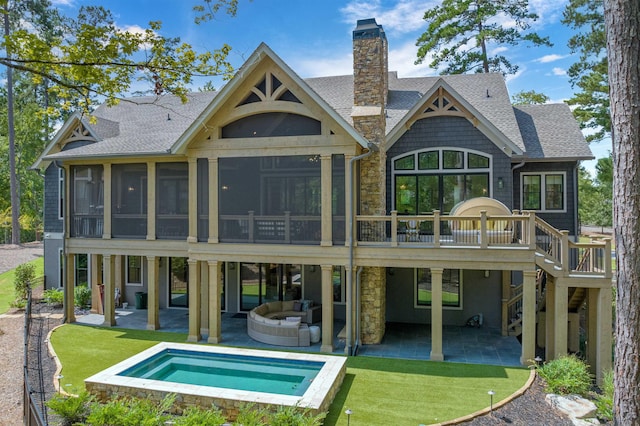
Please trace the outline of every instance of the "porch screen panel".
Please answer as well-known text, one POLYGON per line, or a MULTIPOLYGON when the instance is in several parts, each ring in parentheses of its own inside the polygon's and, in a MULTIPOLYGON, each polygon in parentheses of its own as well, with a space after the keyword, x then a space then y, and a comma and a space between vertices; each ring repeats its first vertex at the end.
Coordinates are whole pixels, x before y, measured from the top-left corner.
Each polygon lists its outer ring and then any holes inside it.
POLYGON ((320 158, 317 154, 316 155, 292 156, 249 158, 231 158, 219 160, 220 192, 219 204, 220 216, 220 241, 272 243, 319 244, 321 237, 321 203, 320 158))
POLYGON ((185 239, 188 235, 188 214, 189 198, 188 163, 157 163, 156 168, 156 237, 160 239, 185 239))
POLYGON ((334 244, 343 244, 346 238, 345 203, 345 158, 343 154, 332 155, 332 236, 334 244))
POLYGON ((197 224, 197 236, 199 242, 207 241, 209 237, 209 167, 208 160, 204 158, 199 158, 197 161, 197 191, 198 195, 197 204, 198 219, 197 224))
POLYGON ((147 233, 147 169, 146 164, 116 164, 112 166, 112 233, 114 238, 145 238, 147 233))
POLYGON ((71 220, 70 235, 73 237, 84 237, 101 238, 103 233, 104 195, 103 166, 99 165, 91 166, 75 166, 71 168, 72 187, 71 220))

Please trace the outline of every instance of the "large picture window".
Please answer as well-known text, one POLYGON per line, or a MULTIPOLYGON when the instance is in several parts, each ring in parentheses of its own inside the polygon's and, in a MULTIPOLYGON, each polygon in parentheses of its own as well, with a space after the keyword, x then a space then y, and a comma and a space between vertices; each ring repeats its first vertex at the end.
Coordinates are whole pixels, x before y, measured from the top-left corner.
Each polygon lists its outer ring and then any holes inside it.
POLYGON ((522 197, 521 204, 523 210, 550 211, 555 211, 559 212, 566 211, 566 174, 562 172, 550 172, 548 173, 529 173, 523 174, 521 179, 522 197))
POLYGON ((401 214, 424 214, 439 210, 446 215, 459 202, 472 198, 484 196, 491 196, 490 177, 491 173, 491 157, 481 153, 464 150, 439 149, 412 153, 392 159, 394 186, 394 210, 401 214))
MULTIPOLYGON (((462 288, 461 271, 457 269, 444 269, 442 280, 442 307, 458 308, 462 306, 462 288)), ((431 270, 427 268, 420 268, 416 270, 416 283, 415 304, 419 307, 423 306, 426 307, 431 306, 432 300, 432 281, 431 270)))

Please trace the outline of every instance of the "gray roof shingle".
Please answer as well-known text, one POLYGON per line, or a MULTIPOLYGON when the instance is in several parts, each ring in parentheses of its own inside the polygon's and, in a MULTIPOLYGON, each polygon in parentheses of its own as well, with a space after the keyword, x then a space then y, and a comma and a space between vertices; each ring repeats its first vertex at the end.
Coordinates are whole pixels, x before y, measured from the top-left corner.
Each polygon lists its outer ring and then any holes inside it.
MULTIPOLYGON (((469 74, 446 76, 411 78, 398 78, 397 73, 393 72, 389 74, 389 89, 387 109, 387 132, 391 131, 423 97, 429 91, 442 79, 478 113, 507 138, 524 151, 526 159, 589 159, 593 156, 568 106, 562 104, 544 105, 512 106, 504 80, 500 74, 469 74)), ((193 122, 213 100, 218 92, 200 92, 188 94, 188 103, 183 103, 175 96, 129 98, 112 107, 101 105, 93 114, 98 120, 89 126, 101 140, 85 146, 48 155, 46 159, 98 156, 103 157, 166 153, 193 122)), ((309 87, 328 103, 347 123, 352 124, 353 86, 353 75, 312 78, 305 80, 309 87)))

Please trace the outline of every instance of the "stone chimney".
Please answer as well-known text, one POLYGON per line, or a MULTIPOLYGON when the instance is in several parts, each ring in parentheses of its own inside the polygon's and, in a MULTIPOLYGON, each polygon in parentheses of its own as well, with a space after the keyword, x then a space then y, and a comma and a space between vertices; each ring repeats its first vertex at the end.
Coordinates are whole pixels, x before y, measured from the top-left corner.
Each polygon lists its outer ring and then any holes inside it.
MULTIPOLYGON (((356 28, 353 32, 354 84, 354 104, 351 115, 355 129, 370 142, 381 147, 384 141, 386 130, 385 109, 387 97, 388 75, 388 67, 387 63, 388 51, 386 36, 382 27, 373 19, 358 20, 356 28)), ((385 190, 385 155, 381 150, 360 162, 360 213, 365 215, 378 214, 385 214, 386 207, 385 190)))
POLYGON ((378 106, 384 108, 387 102, 388 80, 388 46, 386 36, 383 27, 377 24, 374 18, 357 20, 357 26, 353 33, 354 82, 354 106, 378 106))
MULTIPOLYGON (((351 115, 355 129, 370 142, 382 148, 386 133, 386 116, 385 111, 388 87, 388 50, 386 37, 383 29, 373 18, 357 21, 357 26, 353 33, 354 80, 354 104, 351 115)), ((385 332, 386 290, 386 276, 384 267, 365 267, 362 272, 361 281, 361 344, 380 344, 385 332)), ((359 215, 386 215, 386 209, 386 155, 381 148, 370 156, 359 161, 359 215)))

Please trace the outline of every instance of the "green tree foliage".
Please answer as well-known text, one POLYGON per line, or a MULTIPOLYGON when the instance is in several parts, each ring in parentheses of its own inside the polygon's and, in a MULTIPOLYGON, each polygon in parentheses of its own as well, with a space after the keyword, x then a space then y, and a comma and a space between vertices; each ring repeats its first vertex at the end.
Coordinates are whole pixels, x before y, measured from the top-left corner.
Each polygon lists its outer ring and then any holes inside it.
POLYGON ((595 133, 586 136, 588 142, 601 140, 609 135, 611 130, 608 71, 603 4, 603 0, 570 0, 565 9, 563 15, 562 23, 576 30, 576 34, 569 39, 568 45, 572 53, 579 53, 578 60, 567 70, 573 87, 578 89, 571 99, 567 101, 570 105, 575 105, 574 114, 583 128, 593 129, 595 133))
POLYGON ((579 212, 580 222, 585 225, 612 226, 613 222, 613 168, 612 157, 611 156, 599 159, 596 165, 596 175, 593 179, 583 166, 579 170, 578 184, 579 196, 579 212))
POLYGON ((549 96, 542 93, 539 93, 533 90, 528 91, 521 91, 512 96, 512 103, 515 105, 525 105, 540 104, 544 104, 550 100, 549 96))
POLYGON ((63 19, 60 33, 49 38, 28 29, 16 29, 3 42, 2 47, 12 55, 0 57, 0 64, 29 73, 36 84, 46 79, 50 82, 49 91, 56 94, 62 101, 58 107, 50 107, 46 112, 52 116, 62 111, 68 111, 78 106, 89 112, 99 95, 109 105, 115 104, 126 95, 132 83, 145 80, 152 84, 151 90, 157 95, 171 93, 181 97, 185 101, 189 86, 195 77, 206 76, 229 76, 233 69, 226 59, 231 47, 225 45, 210 52, 198 53, 189 44, 181 42, 179 38, 172 38, 161 35, 162 25, 160 21, 151 21, 148 28, 141 32, 132 32, 118 28, 110 11, 100 6, 82 6, 76 19, 63 19))
POLYGON ((505 56, 498 53, 490 57, 488 51, 497 47, 514 46, 527 41, 535 46, 551 46, 549 39, 541 37, 536 33, 529 31, 532 23, 539 17, 528 11, 528 0, 443 0, 441 4, 426 11, 423 18, 427 23, 427 30, 417 39, 418 50, 416 64, 422 63, 426 59, 430 60, 429 67, 436 69, 446 65, 440 74, 459 74, 471 72, 499 72, 505 75, 518 72, 518 65, 514 64, 505 56), (508 27, 501 24, 505 17, 513 24, 508 27))
POLYGON ((29 262, 24 264, 20 265, 16 268, 15 273, 14 284, 16 300, 16 304, 21 305, 27 299, 28 295, 29 288, 33 281, 35 277, 35 266, 29 262))

